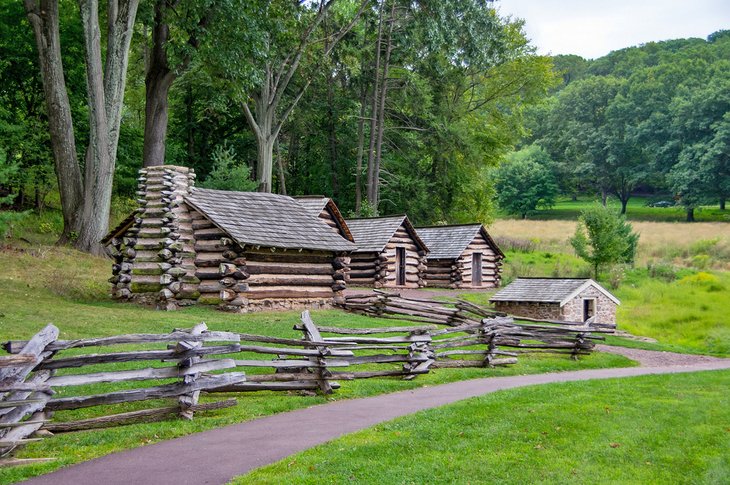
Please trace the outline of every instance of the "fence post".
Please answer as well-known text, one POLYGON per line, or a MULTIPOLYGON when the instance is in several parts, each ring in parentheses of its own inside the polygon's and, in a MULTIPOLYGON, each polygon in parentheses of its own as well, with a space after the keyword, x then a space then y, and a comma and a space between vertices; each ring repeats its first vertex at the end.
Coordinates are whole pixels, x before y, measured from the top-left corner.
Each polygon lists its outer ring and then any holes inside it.
POLYGON ((22 444, 26 438, 38 430, 45 423, 47 416, 43 411, 50 396, 50 391, 43 390, 39 391, 17 391, 13 388, 23 388, 24 383, 29 388, 35 387, 42 388, 45 382, 51 375, 50 371, 38 371, 26 382, 26 378, 41 361, 54 353, 46 350, 47 346, 57 340, 60 331, 54 325, 48 324, 45 328, 32 337, 24 346, 20 353, 22 355, 29 355, 33 357, 32 362, 17 366, 0 368, 0 400, 14 402, 20 401, 18 405, 3 409, 4 413, 0 417, 0 439, 11 446, 0 447, 0 456, 4 456, 11 452, 18 444, 22 444), (28 415, 32 416, 23 426, 2 426, 17 424, 28 415))
MULTIPOLYGON (((179 395, 178 401, 180 408, 178 415, 183 419, 192 420, 194 413, 192 408, 199 402, 200 390, 187 394, 179 395)), ((180 341, 175 348, 177 352, 184 353, 203 346, 203 341, 180 341)), ((190 367, 197 362, 201 360, 200 357, 193 356, 184 358, 178 363, 178 367, 182 369, 190 367)), ((193 327, 190 331, 191 336, 199 336, 209 328, 203 321, 193 327)), ((200 375, 200 373, 185 375, 183 378, 183 384, 189 384, 195 381, 200 375)))
POLYGON ((331 377, 331 373, 326 367, 326 360, 325 356, 330 354, 330 350, 326 345, 311 317, 309 311, 305 310, 301 315, 301 320, 304 327, 304 332, 306 340, 312 343, 307 347, 318 350, 320 355, 317 357, 310 357, 309 360, 318 365, 313 369, 319 377, 318 382, 321 391, 325 394, 332 394, 333 391, 328 379, 331 377))

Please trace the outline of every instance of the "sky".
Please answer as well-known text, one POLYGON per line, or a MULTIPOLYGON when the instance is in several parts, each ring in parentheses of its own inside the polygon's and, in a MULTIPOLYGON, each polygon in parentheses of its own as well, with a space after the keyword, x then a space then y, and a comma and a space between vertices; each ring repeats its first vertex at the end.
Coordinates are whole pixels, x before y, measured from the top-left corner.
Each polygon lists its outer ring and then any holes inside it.
POLYGON ((586 0, 497 0, 497 7, 501 15, 521 18, 526 21, 525 31, 540 54, 576 54, 589 59, 593 59, 606 55, 611 51, 648 42, 691 37, 705 38, 717 30, 730 29, 730 0, 614 0, 610 1, 586 0))

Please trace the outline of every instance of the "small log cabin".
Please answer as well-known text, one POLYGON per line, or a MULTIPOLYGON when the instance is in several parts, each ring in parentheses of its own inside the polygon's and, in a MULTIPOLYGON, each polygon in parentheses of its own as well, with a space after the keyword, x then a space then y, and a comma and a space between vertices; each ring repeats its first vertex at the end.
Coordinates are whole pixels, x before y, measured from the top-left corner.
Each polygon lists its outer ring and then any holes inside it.
POLYGON ((426 281, 429 287, 466 288, 495 288, 500 286, 502 261, 504 257, 503 253, 488 233, 482 224, 436 226, 417 228, 418 234, 428 247, 430 251, 427 257, 426 281))
POLYGON ((276 308, 327 307, 343 293, 348 277, 349 253, 355 249, 354 244, 333 231, 322 219, 315 217, 293 198, 274 194, 224 191, 194 188, 194 174, 188 168, 165 165, 141 170, 139 181, 139 208, 101 241, 109 247, 114 259, 110 281, 113 285, 112 296, 155 304, 166 309, 195 304, 215 304, 226 310, 241 311, 276 308))
POLYGON ((560 320, 570 322, 585 322, 591 319, 592 323, 616 325, 616 310, 621 301, 592 279, 552 278, 518 278, 496 294, 490 300, 497 310, 513 315, 546 320, 560 320))
POLYGON ((351 254, 350 279, 352 285, 361 286, 418 288, 426 285, 425 278, 427 247, 418 235, 415 229, 405 215, 356 219, 347 219, 346 223, 358 248, 351 254))
POLYGON ((332 199, 327 197, 314 195, 315 196, 298 196, 293 198, 302 205, 313 215, 323 219, 337 234, 354 243, 354 239, 339 209, 332 199))

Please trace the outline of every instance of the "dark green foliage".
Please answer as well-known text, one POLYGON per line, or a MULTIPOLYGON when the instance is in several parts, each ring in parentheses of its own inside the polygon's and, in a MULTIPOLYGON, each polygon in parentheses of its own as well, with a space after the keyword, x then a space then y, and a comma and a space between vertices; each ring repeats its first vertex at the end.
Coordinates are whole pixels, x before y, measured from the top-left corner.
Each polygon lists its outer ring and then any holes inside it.
POLYGON ((600 268, 619 263, 633 263, 638 245, 639 235, 633 232, 632 226, 621 216, 615 213, 612 209, 596 204, 594 207, 584 210, 581 215, 575 234, 570 241, 578 256, 590 264, 594 271, 594 278, 598 279, 600 268))
POLYGON ((233 147, 224 145, 220 145, 212 152, 213 168, 204 181, 198 184, 201 187, 221 190, 240 191, 253 191, 256 187, 256 182, 251 179, 251 172, 249 167, 246 163, 239 160, 233 147))
POLYGON ((498 203, 503 210, 510 214, 518 215, 524 219, 537 209, 550 208, 555 202, 558 191, 558 187, 551 169, 551 159, 545 150, 538 146, 533 145, 513 154, 500 167, 495 173, 496 180, 495 185, 498 203))

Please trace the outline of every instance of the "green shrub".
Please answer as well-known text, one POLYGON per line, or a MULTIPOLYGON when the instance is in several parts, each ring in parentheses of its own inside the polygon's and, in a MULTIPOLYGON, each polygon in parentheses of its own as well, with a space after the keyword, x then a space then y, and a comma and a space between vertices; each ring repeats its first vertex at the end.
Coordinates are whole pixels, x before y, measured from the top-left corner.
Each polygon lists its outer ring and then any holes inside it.
POLYGON ((213 164, 213 169, 202 183, 199 183, 200 187, 213 189, 235 191, 252 191, 256 189, 257 185, 255 181, 251 179, 251 171, 249 166, 245 162, 238 160, 236 152, 234 148, 225 144, 216 146, 212 154, 213 164))

